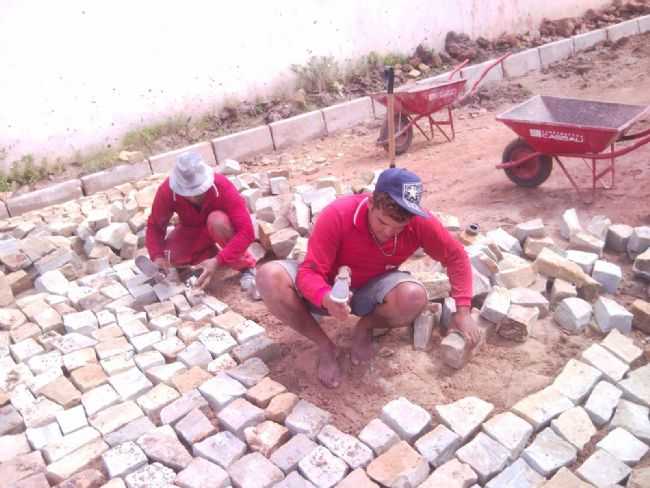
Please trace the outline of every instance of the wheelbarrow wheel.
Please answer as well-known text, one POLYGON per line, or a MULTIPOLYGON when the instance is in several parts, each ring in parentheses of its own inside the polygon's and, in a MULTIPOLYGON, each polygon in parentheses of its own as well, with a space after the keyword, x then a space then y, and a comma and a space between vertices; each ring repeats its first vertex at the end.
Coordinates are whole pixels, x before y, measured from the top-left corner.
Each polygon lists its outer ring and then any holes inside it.
MULTIPOLYGON (((529 160, 518 166, 503 169, 510 180, 519 186, 531 188, 539 186, 546 181, 552 172, 553 164, 552 158, 548 155, 543 154, 529 160)), ((527 142, 519 137, 508 144, 503 153, 502 159, 503 163, 514 161, 523 158, 532 153, 536 152, 527 142)))
MULTIPOLYGON (((413 138, 413 127, 409 126, 406 130, 395 139, 395 153, 398 155, 405 153, 411 145, 413 138)), ((381 128, 378 140, 385 150, 388 151, 388 123, 386 118, 381 128)), ((408 118, 402 114, 395 114, 395 132, 399 133, 403 128, 409 124, 408 118)))

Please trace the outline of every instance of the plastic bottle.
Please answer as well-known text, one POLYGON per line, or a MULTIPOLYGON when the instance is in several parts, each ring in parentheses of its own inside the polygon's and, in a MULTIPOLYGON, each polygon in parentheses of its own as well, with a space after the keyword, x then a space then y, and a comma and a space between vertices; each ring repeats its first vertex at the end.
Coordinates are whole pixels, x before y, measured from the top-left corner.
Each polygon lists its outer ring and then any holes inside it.
POLYGON ((347 266, 341 266, 338 271, 330 296, 333 301, 339 303, 347 303, 349 299, 350 293, 351 273, 351 269, 347 266))

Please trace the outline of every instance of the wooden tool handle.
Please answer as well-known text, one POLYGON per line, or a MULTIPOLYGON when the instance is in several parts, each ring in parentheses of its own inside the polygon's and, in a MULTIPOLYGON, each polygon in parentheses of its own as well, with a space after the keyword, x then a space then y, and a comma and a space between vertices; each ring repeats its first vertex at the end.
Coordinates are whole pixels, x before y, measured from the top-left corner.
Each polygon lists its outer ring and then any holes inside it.
POLYGON ((395 128, 394 105, 394 67, 387 67, 385 71, 387 86, 387 117, 388 139, 388 147, 390 167, 395 168, 395 128))

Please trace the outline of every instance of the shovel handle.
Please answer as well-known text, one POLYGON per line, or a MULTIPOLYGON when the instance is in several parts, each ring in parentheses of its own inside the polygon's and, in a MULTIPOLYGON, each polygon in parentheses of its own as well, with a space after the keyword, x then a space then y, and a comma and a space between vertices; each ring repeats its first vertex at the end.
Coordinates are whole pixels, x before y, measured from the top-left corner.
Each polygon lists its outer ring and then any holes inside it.
POLYGON ((395 168, 395 150, 394 103, 394 67, 387 67, 384 72, 387 84, 387 116, 388 138, 388 147, 390 167, 395 168))

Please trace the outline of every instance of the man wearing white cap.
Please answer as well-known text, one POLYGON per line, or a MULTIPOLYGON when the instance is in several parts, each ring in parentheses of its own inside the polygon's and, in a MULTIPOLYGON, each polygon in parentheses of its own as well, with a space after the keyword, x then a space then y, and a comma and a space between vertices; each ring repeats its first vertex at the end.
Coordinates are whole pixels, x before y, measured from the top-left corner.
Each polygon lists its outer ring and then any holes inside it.
POLYGON ((151 259, 160 269, 168 270, 172 267, 195 265, 203 269, 196 285, 203 289, 209 284, 218 268, 229 267, 242 272, 242 277, 254 274, 255 258, 246 250, 254 239, 252 221, 244 200, 230 181, 224 176, 213 171, 196 152, 187 152, 179 156, 169 176, 158 188, 147 224, 145 243, 151 259), (167 227, 174 212, 178 217, 178 223, 167 236, 167 227))

